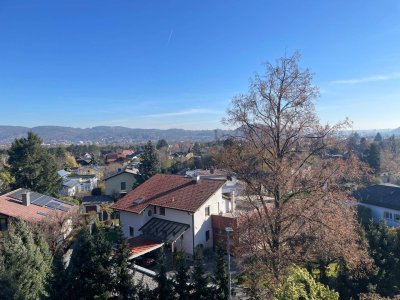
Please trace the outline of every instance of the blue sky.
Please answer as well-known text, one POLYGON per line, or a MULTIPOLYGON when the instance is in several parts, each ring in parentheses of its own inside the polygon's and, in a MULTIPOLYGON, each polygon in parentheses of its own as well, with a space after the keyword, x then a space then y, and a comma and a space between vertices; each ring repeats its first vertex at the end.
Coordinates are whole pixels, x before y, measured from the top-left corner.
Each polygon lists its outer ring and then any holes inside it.
POLYGON ((106 125, 148 128, 170 128, 207 129, 222 128, 221 120, 233 96, 247 91, 250 76, 263 70, 262 62, 274 60, 282 55, 299 50, 302 54, 301 66, 310 68, 315 74, 315 83, 322 93, 316 104, 318 114, 323 122, 333 123, 348 116, 353 122, 354 129, 393 128, 400 126, 400 1, 306 1, 206 1, 151 1, 51 0, 34 1, 0 0, 0 124, 25 126, 52 125, 83 127, 106 125))

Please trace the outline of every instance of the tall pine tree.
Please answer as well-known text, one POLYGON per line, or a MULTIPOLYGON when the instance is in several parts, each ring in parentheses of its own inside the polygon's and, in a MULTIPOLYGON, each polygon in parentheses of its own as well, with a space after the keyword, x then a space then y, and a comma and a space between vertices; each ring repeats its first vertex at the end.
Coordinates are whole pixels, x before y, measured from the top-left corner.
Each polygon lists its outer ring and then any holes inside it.
POLYGON ((146 181, 148 179, 154 175, 160 172, 160 164, 158 155, 156 150, 154 146, 151 141, 148 141, 146 145, 144 147, 144 151, 141 163, 139 167, 139 174, 140 172, 142 182, 146 181))
POLYGON ((106 299, 110 297, 113 291, 113 263, 111 258, 112 254, 111 244, 107 240, 103 231, 95 226, 91 235, 86 227, 81 231, 68 268, 68 279, 67 281, 70 285, 69 290, 71 299, 79 299, 84 296, 87 299, 93 299, 97 298, 106 299))
POLYGON ((215 295, 216 293, 215 298, 217 300, 225 300, 229 298, 229 288, 227 268, 227 264, 225 259, 223 250, 219 247, 216 252, 216 261, 215 282, 216 288, 215 295))
POLYGON ((4 296, 3 299, 37 299, 46 295, 46 291, 47 283, 50 277, 52 258, 47 245, 44 241, 42 237, 33 234, 26 223, 20 219, 16 219, 9 227, 8 232, 5 233, 0 250, 0 291, 0 295, 4 296), (8 298, 7 294, 12 295, 12 297, 8 298))
POLYGON ((157 288, 155 289, 155 293, 157 297, 157 299, 161 300, 165 300, 174 299, 174 293, 172 287, 173 285, 171 279, 169 279, 167 275, 167 271, 165 257, 163 249, 161 248, 158 259, 157 264, 157 274, 155 278, 155 280, 157 283, 157 288))
POLYGON ((209 282, 205 274, 205 270, 203 261, 203 257, 200 251, 197 251, 196 255, 195 256, 195 261, 194 268, 192 276, 192 288, 193 292, 192 295, 193 299, 198 300, 208 299, 210 296, 208 285, 209 282))
POLYGON ((175 292, 177 296, 177 299, 184 300, 188 300, 190 295, 189 276, 189 269, 186 263, 186 260, 184 254, 185 253, 179 252, 176 255, 176 270, 177 272, 174 278, 174 286, 175 292))
POLYGON ((119 226, 117 230, 118 238, 118 244, 115 249, 113 257, 114 283, 113 282, 114 289, 114 293, 117 295, 118 299, 134 299, 136 291, 133 281, 134 270, 133 267, 133 261, 129 260, 130 255, 130 251, 126 240, 123 236, 122 231, 119 226))
POLYGON ((57 166, 54 160, 47 150, 41 146, 42 142, 39 136, 30 131, 27 138, 15 139, 8 151, 9 157, 10 173, 16 179, 12 187, 19 188, 28 188, 34 191, 54 196, 58 195, 61 184, 61 179, 57 173, 57 166))

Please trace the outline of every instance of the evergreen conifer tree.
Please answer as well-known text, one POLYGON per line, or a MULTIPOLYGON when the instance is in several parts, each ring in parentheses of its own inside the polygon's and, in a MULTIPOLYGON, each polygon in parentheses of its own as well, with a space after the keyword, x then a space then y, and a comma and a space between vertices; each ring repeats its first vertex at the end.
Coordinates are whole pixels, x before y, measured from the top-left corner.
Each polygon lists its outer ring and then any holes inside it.
POLYGON ((177 272, 174 279, 175 292, 177 296, 177 299, 184 300, 188 300, 190 295, 189 276, 189 269, 186 263, 186 260, 184 255, 181 251, 176 254, 176 270, 177 272))
POLYGON ((174 295, 172 287, 173 286, 172 281, 168 278, 167 273, 165 257, 163 250, 162 248, 159 253, 159 255, 157 263, 157 274, 155 278, 155 280, 157 283, 157 287, 155 290, 155 294, 157 295, 157 299, 162 300, 174 299, 174 295))
POLYGON ((9 294, 13 296, 10 298, 5 297, 2 299, 37 299, 46 295, 47 282, 50 276, 52 259, 49 249, 41 236, 35 236, 29 229, 26 223, 20 219, 16 219, 9 227, 8 232, 6 232, 0 248, 0 291, 0 295, 9 294))
POLYGON ((371 143, 369 147, 368 152, 367 161, 369 165, 375 172, 379 172, 381 163, 380 158, 380 150, 379 146, 375 143, 371 143))
POLYGON ((193 289, 192 297, 193 299, 198 300, 209 299, 210 295, 208 287, 208 280, 205 275, 205 271, 203 263, 203 257, 200 251, 197 251, 196 255, 195 256, 195 261, 194 268, 192 276, 192 291, 193 289))
POLYGON ((119 226, 117 230, 118 238, 118 244, 113 256, 114 284, 114 292, 118 295, 118 299, 134 299, 135 294, 136 292, 133 280, 134 271, 133 267, 133 263, 130 259, 129 261, 130 251, 126 240, 123 236, 122 231, 119 226))
POLYGON ((154 146, 151 141, 148 141, 144 148, 143 158, 139 167, 139 172, 141 176, 141 180, 144 182, 145 181, 154 175, 160 172, 160 164, 158 155, 156 150, 154 146))
POLYGON ((216 267, 215 278, 216 292, 215 299, 220 300, 224 300, 229 298, 229 287, 227 269, 227 264, 225 259, 223 250, 219 247, 216 252, 216 267))
POLYGON ((106 299, 111 296, 113 289, 113 285, 112 260, 110 259, 112 254, 111 245, 107 240, 103 231, 95 226, 91 235, 86 227, 81 231, 68 268, 68 273, 69 281, 71 285, 69 291, 71 295, 72 299, 78 299, 82 297, 89 299, 99 298, 106 299))
POLYGON ((15 139, 8 151, 9 156, 10 172, 15 179, 12 187, 19 188, 28 188, 34 191, 54 196, 58 195, 61 184, 61 179, 57 173, 57 166, 54 160, 47 150, 41 146, 42 142, 39 136, 29 131, 27 138, 15 139))

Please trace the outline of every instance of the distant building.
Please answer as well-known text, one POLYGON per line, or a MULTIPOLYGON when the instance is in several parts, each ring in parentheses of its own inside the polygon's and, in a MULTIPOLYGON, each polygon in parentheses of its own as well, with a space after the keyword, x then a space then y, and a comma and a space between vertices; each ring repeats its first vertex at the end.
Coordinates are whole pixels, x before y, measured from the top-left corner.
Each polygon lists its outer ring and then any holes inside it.
POLYGON ((105 185, 105 194, 114 197, 119 198, 125 195, 132 190, 134 185, 137 181, 136 175, 138 171, 136 169, 122 168, 117 169, 117 170, 106 175, 104 179, 105 185))
POLYGON ((110 205, 114 203, 113 197, 108 195, 92 195, 90 196, 84 196, 82 200, 82 204, 84 208, 84 212, 86 213, 95 212, 100 220, 106 220, 110 217, 108 212, 103 210, 103 206, 106 205, 110 205))
POLYGON ((360 205, 370 208, 374 219, 377 222, 384 220, 388 226, 400 226, 400 186, 388 184, 377 184, 358 190, 354 192, 354 197, 358 200, 360 205))

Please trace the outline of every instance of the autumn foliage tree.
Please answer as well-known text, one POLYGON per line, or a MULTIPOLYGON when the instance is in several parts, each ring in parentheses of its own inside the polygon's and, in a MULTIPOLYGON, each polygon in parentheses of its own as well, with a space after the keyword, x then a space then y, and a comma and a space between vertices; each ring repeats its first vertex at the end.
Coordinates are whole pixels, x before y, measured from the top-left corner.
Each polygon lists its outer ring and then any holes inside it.
POLYGON ((248 93, 234 97, 224 123, 238 129, 239 134, 235 136, 219 156, 219 165, 234 172, 247 185, 243 195, 252 210, 240 216, 241 221, 238 252, 244 269, 263 278, 260 282, 265 282, 265 288, 281 284, 285 270, 294 264, 303 265, 310 262, 323 262, 327 264, 336 259, 344 259, 351 268, 356 268, 365 254, 360 245, 360 241, 355 213, 350 204, 351 200, 343 184, 347 182, 357 182, 364 168, 357 158, 351 155, 345 158, 332 158, 326 155, 329 148, 340 148, 336 134, 348 125, 348 121, 331 126, 321 125, 315 111, 314 101, 319 94, 317 87, 312 85, 312 75, 308 69, 302 70, 298 64, 300 56, 297 52, 293 56, 280 58, 275 64, 266 63, 265 74, 255 76, 250 85, 248 93))

